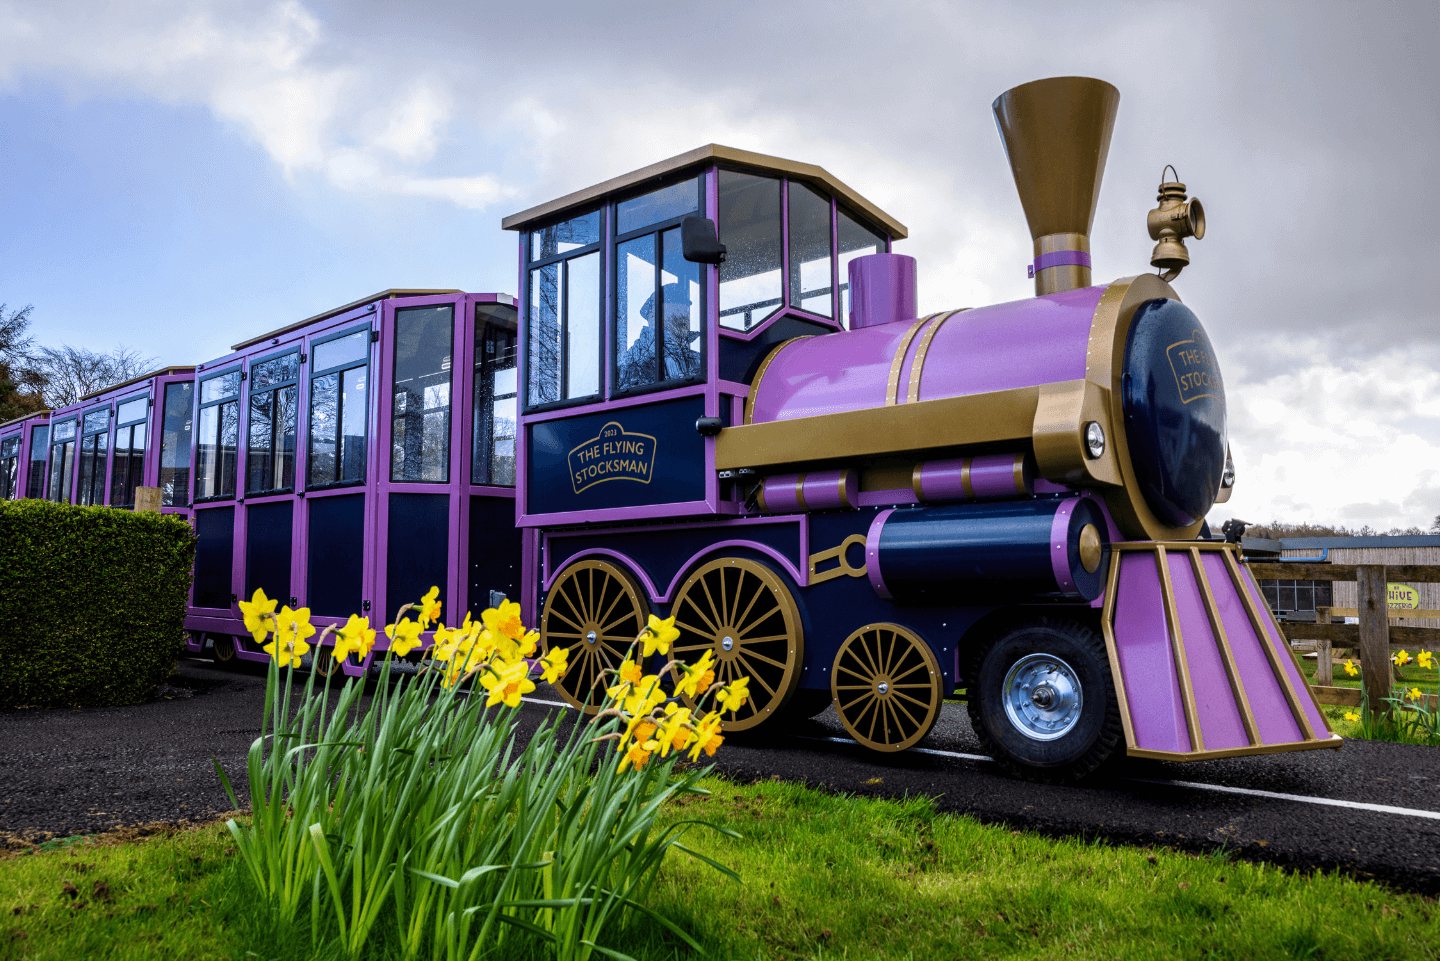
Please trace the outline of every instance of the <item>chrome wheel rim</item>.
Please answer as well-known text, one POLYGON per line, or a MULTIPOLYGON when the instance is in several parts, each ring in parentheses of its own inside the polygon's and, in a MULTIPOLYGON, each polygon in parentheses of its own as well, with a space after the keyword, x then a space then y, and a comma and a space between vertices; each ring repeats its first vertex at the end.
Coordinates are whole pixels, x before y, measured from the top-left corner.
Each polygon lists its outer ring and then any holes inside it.
POLYGON ((1083 706, 1083 694, 1077 674, 1071 666, 1062 659, 1049 654, 1031 654, 1020 659, 1010 668, 1003 683, 1002 694, 1006 714, 1011 723, 1021 734, 1038 741, 1051 741, 1062 737, 1073 729, 1079 721, 1083 706))

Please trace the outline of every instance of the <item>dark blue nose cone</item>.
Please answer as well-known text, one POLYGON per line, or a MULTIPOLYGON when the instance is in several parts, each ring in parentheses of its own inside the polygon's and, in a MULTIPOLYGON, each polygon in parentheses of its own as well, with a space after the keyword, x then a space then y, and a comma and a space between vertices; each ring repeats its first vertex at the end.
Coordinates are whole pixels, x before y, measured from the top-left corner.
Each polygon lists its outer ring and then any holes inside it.
POLYGON ((1158 519, 1173 527, 1184 527, 1199 521, 1213 504, 1220 487, 1227 446, 1226 406, 1222 378, 1208 337, 1195 314, 1177 300, 1159 299, 1143 303, 1137 310, 1127 338, 1122 389, 1126 431, 1131 461, 1145 500, 1158 519))

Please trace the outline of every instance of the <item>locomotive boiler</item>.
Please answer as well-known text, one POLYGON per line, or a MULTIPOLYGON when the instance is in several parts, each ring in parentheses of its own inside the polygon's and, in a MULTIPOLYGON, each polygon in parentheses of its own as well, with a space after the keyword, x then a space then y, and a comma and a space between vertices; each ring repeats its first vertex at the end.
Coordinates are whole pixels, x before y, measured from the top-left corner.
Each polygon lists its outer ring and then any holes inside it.
POLYGON ((521 235, 522 355, 519 522, 526 530, 525 566, 544 645, 570 647, 572 668, 559 689, 576 706, 592 708, 625 647, 651 612, 677 617, 676 657, 689 661, 713 651, 720 682, 749 675, 752 702, 725 717, 726 729, 775 731, 831 708, 855 740, 876 750, 899 751, 921 742, 952 692, 965 697, 978 737, 1002 765, 1026 778, 1082 778, 1116 752, 1179 760, 1339 746, 1236 548, 1203 537, 1205 513, 1233 487, 1223 380, 1205 327, 1169 284, 1190 261, 1185 239, 1204 236, 1204 211, 1177 179, 1165 180, 1148 221, 1156 272, 1093 285, 1088 237, 1120 95, 1108 82, 1072 77, 1029 82, 998 97, 993 108, 1034 242, 1032 299, 918 315, 916 261, 890 250, 906 228, 821 168, 711 145, 505 219, 521 235))

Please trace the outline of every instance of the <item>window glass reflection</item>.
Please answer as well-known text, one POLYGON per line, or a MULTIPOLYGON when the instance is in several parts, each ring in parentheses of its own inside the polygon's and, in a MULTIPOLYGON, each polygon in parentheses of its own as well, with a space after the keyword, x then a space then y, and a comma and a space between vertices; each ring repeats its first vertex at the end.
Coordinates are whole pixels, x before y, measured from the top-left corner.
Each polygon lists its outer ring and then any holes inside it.
POLYGON ((529 404, 536 405, 558 401, 561 397, 561 359, 563 352, 561 333, 561 276, 564 266, 562 262, 530 271, 529 306, 529 404))
POLYGON ((616 329, 616 389, 622 390, 657 382, 659 378, 655 338, 651 323, 655 302, 656 278, 656 235, 646 235, 617 246, 616 267, 617 272, 616 329))
POLYGON ((299 351, 295 350, 251 365, 246 484, 246 493, 258 493, 293 489, 298 408, 299 351))
POLYGON ((204 380, 201 385, 201 403, 207 403, 231 396, 239 396, 240 372, 237 370, 204 380))
POLYGON ((316 344, 312 347, 312 370, 325 371, 335 367, 364 361, 368 359, 370 339, 370 331, 366 329, 348 335, 316 344))
POLYGON ((453 339, 453 308, 449 305, 397 309, 395 322, 396 352, 392 421, 392 481, 448 482, 449 453, 451 354, 453 339))
POLYGON ((789 229, 789 299, 792 306, 826 317, 832 316, 833 302, 831 286, 831 206, 829 200, 808 186, 791 180, 788 187, 789 229))
POLYGON ((19 433, 0 441, 0 499, 12 500, 17 498, 19 483, 19 451, 21 439, 19 433))
POLYGON ((661 223, 697 211, 699 206, 699 191, 697 178, 656 190, 641 196, 622 201, 616 206, 617 226, 616 233, 620 235, 655 224, 661 223))
POLYGON ((676 228, 642 237, 617 245, 616 346, 616 390, 622 390, 693 377, 701 374, 701 304, 698 265, 684 260, 680 229, 676 228))
POLYGON ((146 424, 142 422, 117 428, 113 456, 110 502, 111 507, 133 508, 135 501, 135 489, 141 485, 146 443, 146 424))
POLYGON ((782 302, 780 180, 721 170, 719 174, 719 235, 727 250, 727 259, 720 267, 720 322, 724 327, 745 330, 757 325, 777 310, 782 302))
POLYGON ((504 305, 480 304, 476 308, 471 484, 515 486, 515 444, 518 420, 516 322, 516 310, 504 305))
POLYGON ((143 418, 148 410, 148 397, 140 397, 118 405, 116 416, 116 423, 122 425, 132 423, 143 418))
POLYGON ((108 452, 108 427, 110 411, 106 408, 86 413, 82 422, 82 437, 79 449, 79 479, 76 494, 76 503, 82 506, 99 506, 104 504, 104 489, 108 452))
POLYGON ((69 420, 55 426, 53 439, 50 452, 50 468, 47 495, 50 500, 61 503, 71 502, 74 472, 76 420, 69 420))
POLYGON ((599 309, 600 287, 600 255, 597 251, 566 262, 566 301, 567 365, 566 399, 584 397, 598 393, 600 389, 600 326, 599 309))
POLYGON ((165 387, 159 479, 162 506, 188 506, 189 501, 193 383, 172 383, 165 387))
POLYGON ((599 242, 600 214, 596 211, 531 233, 530 261, 537 261, 599 242))
POLYGON ((31 434, 30 460, 26 482, 26 497, 40 499, 45 496, 46 462, 49 444, 50 429, 48 424, 34 427, 31 434))
POLYGON ((837 212, 837 238, 839 254, 838 265, 839 287, 841 298, 841 322, 848 327, 850 322, 848 263, 857 257, 885 251, 886 241, 884 236, 863 225, 840 208, 837 212))
POLYGON ((366 468, 368 395, 367 391, 370 330, 366 329, 312 345, 312 371, 330 371, 312 376, 309 418, 307 487, 363 482, 366 468))

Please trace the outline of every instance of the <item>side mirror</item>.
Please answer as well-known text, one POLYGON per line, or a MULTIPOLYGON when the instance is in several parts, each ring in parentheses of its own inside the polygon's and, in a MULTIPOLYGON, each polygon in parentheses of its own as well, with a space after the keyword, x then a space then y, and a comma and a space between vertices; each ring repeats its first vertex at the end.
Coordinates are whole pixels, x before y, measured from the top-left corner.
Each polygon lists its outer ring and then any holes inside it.
POLYGON ((684 259, 691 262, 719 265, 726 260, 726 246, 719 242, 716 224, 709 219, 698 217, 687 217, 682 222, 682 242, 684 259))

